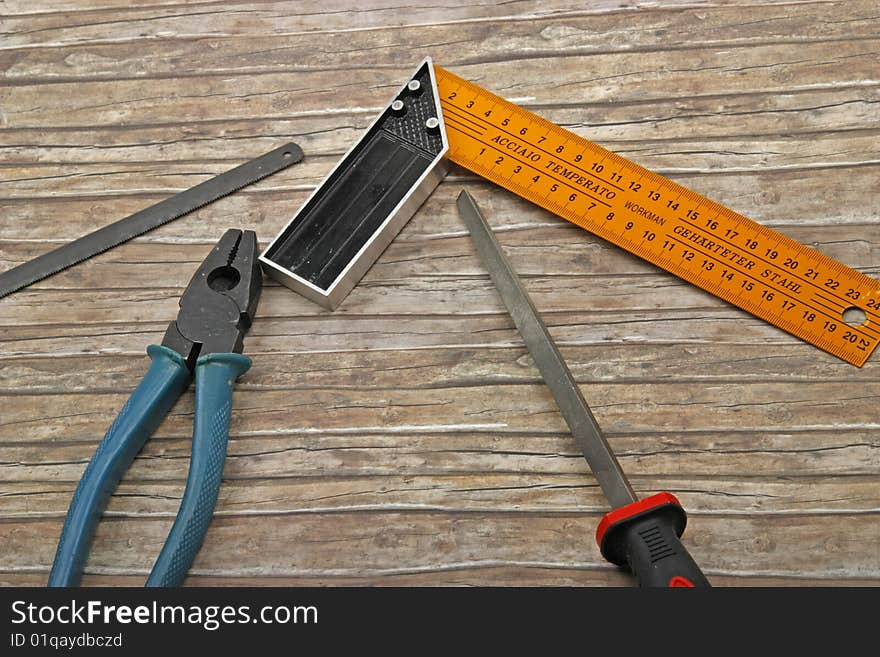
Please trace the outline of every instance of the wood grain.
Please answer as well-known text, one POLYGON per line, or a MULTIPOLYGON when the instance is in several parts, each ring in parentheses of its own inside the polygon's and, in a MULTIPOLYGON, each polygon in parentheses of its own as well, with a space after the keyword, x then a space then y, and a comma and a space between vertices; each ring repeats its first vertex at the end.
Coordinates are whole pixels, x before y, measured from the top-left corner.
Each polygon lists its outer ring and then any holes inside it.
MULTIPOLYGON (((308 2, 50 1, 7 0, 0 10, 0 268, 5 269, 194 184, 290 139, 303 145, 304 163, 0 301, 0 585, 43 586, 70 497, 96 445, 146 367, 145 347, 160 340, 194 269, 227 226, 249 226, 268 244, 424 55, 530 109, 876 278, 880 273, 880 91, 876 3, 867 1, 748 2, 570 2, 566 0, 436 4, 308 2)), ((714 583, 721 586, 880 585, 880 455, 877 358, 856 369, 455 167, 337 311, 331 313, 268 281, 245 349, 256 361, 236 390, 228 458, 216 515, 188 585, 503 585, 626 586, 631 579, 602 560, 592 538, 605 502, 486 274, 454 209, 454 198, 463 187, 476 196, 547 322, 639 494, 671 490, 691 513, 685 540, 714 583)), ((187 472, 193 400, 183 396, 133 465, 112 501, 95 540, 84 583, 91 585, 140 585, 175 516, 187 472)))

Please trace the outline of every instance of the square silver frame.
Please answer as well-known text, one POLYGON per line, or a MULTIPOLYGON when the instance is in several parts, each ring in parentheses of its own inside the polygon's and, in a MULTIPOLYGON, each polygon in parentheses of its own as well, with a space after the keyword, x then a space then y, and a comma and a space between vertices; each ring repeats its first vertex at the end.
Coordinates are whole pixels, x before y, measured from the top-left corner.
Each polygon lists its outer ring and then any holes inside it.
POLYGON ((367 128, 361 137, 346 153, 315 189, 293 217, 280 231, 258 258, 267 275, 294 291, 328 309, 334 310, 366 273, 446 175, 449 165, 446 155, 449 149, 435 72, 431 57, 426 57, 416 68, 411 76, 367 128), (405 90, 407 84, 427 65, 431 83, 431 90, 436 108, 442 145, 440 151, 423 173, 327 289, 321 288, 268 258, 267 254, 295 222, 301 218, 302 212, 353 151, 358 148, 368 134, 390 108, 395 99, 405 90))

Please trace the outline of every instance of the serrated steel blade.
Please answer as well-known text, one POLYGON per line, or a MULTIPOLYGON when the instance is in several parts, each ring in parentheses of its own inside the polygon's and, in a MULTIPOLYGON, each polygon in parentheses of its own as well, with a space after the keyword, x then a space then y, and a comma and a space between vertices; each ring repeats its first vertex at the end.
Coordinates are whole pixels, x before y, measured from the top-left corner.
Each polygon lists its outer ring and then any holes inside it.
POLYGON ((291 142, 129 216, 106 226, 0 274, 0 299, 16 291, 143 234, 170 221, 185 215, 231 193, 301 161, 304 153, 297 144, 291 142))

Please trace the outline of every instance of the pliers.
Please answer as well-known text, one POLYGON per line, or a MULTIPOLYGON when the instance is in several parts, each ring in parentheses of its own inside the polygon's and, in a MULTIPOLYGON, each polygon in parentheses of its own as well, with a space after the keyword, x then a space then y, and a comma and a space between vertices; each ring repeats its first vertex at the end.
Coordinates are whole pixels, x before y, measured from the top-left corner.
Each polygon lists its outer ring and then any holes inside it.
POLYGON ((179 512, 145 585, 167 587, 181 584, 202 544, 217 501, 227 447, 233 389, 236 379, 250 368, 252 360, 242 354, 244 336, 253 320, 262 287, 255 232, 229 229, 196 272, 179 301, 180 310, 176 320, 169 325, 161 344, 147 347, 151 366, 108 430, 84 472, 71 501, 47 585, 52 586, 78 586, 96 528, 110 498, 126 470, 191 380, 195 378, 195 405, 191 463, 179 512))

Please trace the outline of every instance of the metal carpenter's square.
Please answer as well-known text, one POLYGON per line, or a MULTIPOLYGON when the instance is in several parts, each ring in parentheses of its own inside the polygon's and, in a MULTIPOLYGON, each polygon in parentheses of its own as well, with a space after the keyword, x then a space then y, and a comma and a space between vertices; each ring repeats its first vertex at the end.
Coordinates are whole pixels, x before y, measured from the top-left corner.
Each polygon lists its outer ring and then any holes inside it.
POLYGON ((441 68, 435 66, 452 161, 620 247, 854 365, 862 366, 880 341, 880 282, 653 172, 441 68))
POLYGON ((153 205, 0 274, 0 298, 132 239, 172 220, 176 219, 231 193, 301 161, 304 153, 296 143, 289 143, 153 205))
POLYGON ((472 237, 477 250, 546 383, 551 390, 568 425, 605 495, 614 509, 600 521, 596 537, 602 554, 608 561, 621 566, 628 565, 642 587, 706 587, 709 582, 679 539, 686 525, 686 513, 672 493, 663 492, 638 500, 564 360, 518 277, 503 253, 493 233, 469 193, 461 192, 457 202, 459 211, 472 237))
POLYGON ((331 310, 339 305, 443 178, 450 164, 445 157, 448 147, 431 59, 426 58, 361 136, 260 256, 264 272, 303 296, 331 310))

